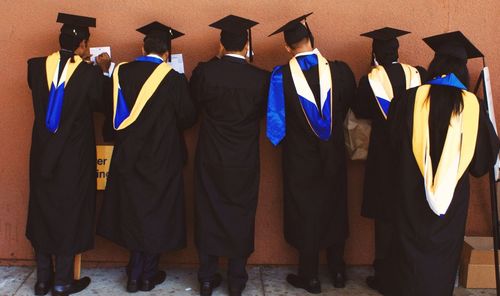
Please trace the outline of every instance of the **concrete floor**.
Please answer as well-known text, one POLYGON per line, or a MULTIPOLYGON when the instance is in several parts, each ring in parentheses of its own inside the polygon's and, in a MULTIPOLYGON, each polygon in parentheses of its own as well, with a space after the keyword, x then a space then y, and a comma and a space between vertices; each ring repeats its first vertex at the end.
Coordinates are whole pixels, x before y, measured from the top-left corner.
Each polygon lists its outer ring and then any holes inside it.
MULTIPOLYGON (((301 290, 296 290, 285 282, 285 275, 296 270, 292 267, 254 266, 248 268, 250 278, 244 295, 259 296, 274 295, 278 296, 313 295, 301 290)), ((123 268, 99 268, 95 269, 86 269, 82 270, 82 276, 89 276, 93 279, 91 285, 84 291, 76 295, 83 296, 100 295, 104 296, 127 295, 124 289, 126 278, 123 268)), ((155 296, 164 295, 198 295, 198 287, 195 269, 186 267, 172 267, 167 269, 167 279, 162 285, 158 286, 151 292, 138 292, 136 296, 149 295, 155 296)), ((33 287, 36 280, 33 267, 0 267, 0 296, 22 296, 33 295, 33 287)), ((371 268, 361 267, 353 267, 348 269, 348 281, 346 289, 333 289, 324 269, 321 273, 323 295, 356 295, 360 296, 371 295, 381 295, 367 288, 364 280, 371 272, 371 268)), ((455 296, 484 295, 495 295, 495 290, 467 290, 458 287, 455 292, 455 296)), ((216 291, 213 296, 227 295, 225 281, 216 291)))

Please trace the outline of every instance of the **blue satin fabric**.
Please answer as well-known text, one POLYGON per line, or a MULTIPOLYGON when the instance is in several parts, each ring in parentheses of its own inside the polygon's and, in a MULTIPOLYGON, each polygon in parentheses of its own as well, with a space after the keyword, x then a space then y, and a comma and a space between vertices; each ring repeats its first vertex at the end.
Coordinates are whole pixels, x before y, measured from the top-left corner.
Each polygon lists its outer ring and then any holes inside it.
POLYGON ((120 88, 118 88, 118 96, 116 110, 114 122, 114 126, 116 130, 124 120, 130 115, 130 111, 127 106, 125 99, 122 92, 120 88))
POLYGON ((448 74, 443 77, 439 77, 435 78, 428 82, 427 83, 427 84, 434 85, 438 85, 449 86, 457 88, 464 90, 467 90, 467 87, 458 79, 454 73, 449 73, 451 74, 448 74))
POLYGON ((45 122, 47 128, 50 132, 55 133, 57 132, 60 122, 62 110, 64 95, 64 87, 65 83, 62 83, 59 87, 55 87, 54 83, 52 83, 49 94, 49 100, 48 105, 45 122))
POLYGON ((285 104, 283 84, 283 75, 281 66, 276 66, 271 74, 271 78, 268 97, 267 124, 266 135, 273 145, 278 145, 284 137, 286 132, 285 115, 285 104))
MULTIPOLYGON (((268 97, 267 124, 266 135, 273 145, 278 145, 285 136, 286 132, 285 100, 284 96, 283 79, 282 66, 276 66, 272 72, 268 97)), ((314 130, 320 139, 324 140, 328 140, 331 134, 331 105, 330 101, 331 91, 330 91, 322 111, 324 117, 322 118, 316 105, 299 96, 299 100, 314 130)), ((316 54, 297 57, 298 64, 303 71, 306 71, 313 67, 318 65, 318 58, 316 54)))
POLYGON ((391 102, 379 97, 376 97, 378 102, 379 102, 380 106, 382 109, 384 114, 387 116, 391 102))
POLYGON ((330 98, 331 94, 331 90, 329 90, 327 96, 325 103, 322 109, 323 117, 319 114, 317 106, 304 98, 300 96, 299 97, 302 106, 313 129, 317 136, 322 140, 326 141, 330 138, 331 132, 331 125, 332 121, 331 114, 331 102, 330 98))
POLYGON ((164 62, 162 59, 150 56, 141 56, 137 58, 136 57, 135 61, 146 62, 150 62, 158 64, 160 64, 164 62))

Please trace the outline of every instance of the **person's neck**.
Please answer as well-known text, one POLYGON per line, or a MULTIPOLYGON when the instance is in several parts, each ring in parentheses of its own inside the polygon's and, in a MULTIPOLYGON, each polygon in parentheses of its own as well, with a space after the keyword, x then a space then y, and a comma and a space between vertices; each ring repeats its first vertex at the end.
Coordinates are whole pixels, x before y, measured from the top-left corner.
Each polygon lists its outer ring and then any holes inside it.
POLYGON ((67 49, 62 48, 59 50, 60 52, 61 53, 69 55, 75 55, 76 53, 74 51, 67 49))
POLYGON ((309 46, 304 46, 299 48, 294 49, 292 53, 294 56, 300 54, 310 52, 314 50, 315 49, 309 46))
POLYGON ((245 56, 245 52, 243 51, 227 51, 223 54, 226 55, 235 55, 243 57, 245 56))
POLYGON ((163 57, 164 56, 156 53, 150 52, 152 53, 147 54, 147 56, 155 57, 163 60, 164 62, 165 60, 165 58, 163 57))

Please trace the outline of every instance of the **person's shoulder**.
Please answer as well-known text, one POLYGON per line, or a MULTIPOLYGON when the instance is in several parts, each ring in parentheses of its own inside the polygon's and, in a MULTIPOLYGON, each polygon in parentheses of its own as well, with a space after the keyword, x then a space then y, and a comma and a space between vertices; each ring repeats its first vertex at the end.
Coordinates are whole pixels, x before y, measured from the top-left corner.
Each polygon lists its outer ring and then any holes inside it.
POLYGON ((193 74, 194 72, 199 73, 203 73, 209 71, 215 71, 219 68, 221 67, 221 60, 217 58, 213 58, 207 61, 203 61, 199 62, 195 68, 193 70, 193 74))
POLYGON ((341 60, 336 60, 332 61, 328 61, 332 66, 334 75, 333 79, 335 79, 335 77, 340 77, 341 80, 351 80, 355 81, 354 74, 349 65, 345 62, 341 60))
POLYGON ((81 61, 79 65, 77 66, 87 71, 95 73, 97 68, 98 70, 99 68, 99 67, 90 63, 89 63, 85 61, 81 61))
POLYGON ((247 63, 247 67, 254 75, 267 78, 270 74, 270 72, 264 69, 258 67, 252 64, 247 63))
POLYGON ((169 75, 173 79, 178 80, 182 80, 186 79, 185 74, 177 72, 175 69, 171 69, 168 73, 167 75, 169 75))
POLYGON ((351 72, 351 69, 349 65, 345 62, 341 60, 333 60, 328 62, 340 70, 344 71, 348 71, 351 72))
POLYGON ((42 57, 35 57, 28 59, 27 63, 29 67, 33 67, 44 64, 47 58, 48 57, 44 56, 42 57))
POLYGON ((359 86, 364 85, 362 84, 367 84, 369 83, 368 79, 368 75, 367 74, 362 76, 361 77, 359 80, 359 86))

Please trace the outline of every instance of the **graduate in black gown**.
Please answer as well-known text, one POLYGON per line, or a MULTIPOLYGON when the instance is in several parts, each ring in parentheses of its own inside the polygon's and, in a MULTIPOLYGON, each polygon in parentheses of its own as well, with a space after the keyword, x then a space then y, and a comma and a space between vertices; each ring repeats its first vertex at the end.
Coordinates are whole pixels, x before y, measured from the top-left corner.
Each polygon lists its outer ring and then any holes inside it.
POLYGON ((393 161, 392 187, 395 188, 394 201, 396 207, 393 213, 397 218, 397 229, 396 264, 394 281, 398 289, 389 295, 444 296, 452 296, 464 237, 470 192, 469 173, 476 177, 482 176, 492 169, 498 153, 499 142, 481 100, 467 90, 469 79, 466 59, 483 56, 461 32, 456 31, 423 39, 436 53, 428 69, 429 82, 419 87, 409 90, 406 94, 392 101, 389 113, 389 123, 393 161))
POLYGON ((272 73, 269 94, 267 122, 267 136, 275 146, 282 142, 284 186, 284 232, 286 241, 299 251, 299 266, 298 275, 292 274, 288 275, 287 280, 292 286, 305 289, 312 293, 321 293, 321 285, 318 279, 319 254, 321 249, 327 249, 328 264, 334 286, 340 288, 345 287, 345 264, 343 258, 345 241, 348 235, 346 158, 344 142, 343 122, 349 105, 355 94, 356 86, 354 76, 348 65, 344 62, 326 60, 314 46, 312 35, 307 25, 301 22, 310 14, 293 20, 272 34, 284 32, 287 51, 293 56, 288 65, 276 67, 272 73))
POLYGON ((113 97, 115 143, 108 180, 97 230, 100 235, 130 250, 130 258, 127 270, 128 279, 127 292, 149 291, 165 280, 166 273, 158 270, 160 254, 167 251, 179 250, 186 246, 185 202, 184 197, 182 146, 180 131, 193 125, 196 119, 195 107, 190 98, 188 84, 186 78, 171 68, 166 62, 171 50, 171 40, 183 34, 158 22, 154 22, 137 30, 145 35, 143 47, 144 55, 131 62, 121 64, 114 70, 113 97))
POLYGON ((230 295, 241 295, 249 278, 245 269, 247 259, 254 250, 254 238, 255 218, 259 188, 259 139, 260 121, 264 114, 267 96, 269 73, 248 63, 245 58, 247 51, 252 49, 249 44, 250 28, 258 23, 236 16, 230 15, 210 25, 221 30, 220 40, 224 54, 221 58, 200 64, 194 69, 190 84, 191 93, 202 116, 196 155, 195 173, 196 241, 200 263, 198 275, 201 295, 212 295, 212 290, 220 284, 221 276, 217 274, 218 258, 223 256, 228 258, 228 286, 230 295))
POLYGON ((47 57, 33 58, 28 61, 28 83, 33 95, 34 120, 30 158, 30 192, 26 236, 30 240, 35 251, 37 267, 37 281, 35 285, 35 295, 46 295, 52 288, 52 295, 67 295, 79 292, 89 285, 91 279, 87 277, 73 281, 73 264, 75 255, 93 248, 94 242, 95 197, 96 189, 95 164, 96 158, 93 117, 93 111, 102 111, 103 107, 102 94, 103 76, 99 69, 88 64, 80 58, 88 51, 89 27, 95 27, 96 22, 95 18, 59 13, 57 21, 63 24, 59 38, 60 50, 47 57), (54 255, 55 270, 53 264, 54 255))
MULTIPOLYGON (((373 219, 375 223, 375 259, 373 265, 376 274, 367 278, 367 283, 372 289, 381 290, 381 282, 390 252, 391 241, 394 237, 393 214, 390 210, 391 201, 388 199, 390 183, 389 175, 390 169, 389 159, 391 156, 388 149, 389 133, 387 121, 387 116, 391 100, 402 95, 407 89, 419 86, 425 79, 425 70, 420 67, 414 67, 398 62, 398 54, 399 42, 397 38, 411 32, 386 27, 360 35, 373 39, 372 48, 372 68, 369 74, 362 77, 359 82, 356 98, 352 103, 351 107, 357 117, 371 120, 371 128, 370 142, 366 164, 363 193, 362 216, 373 219)), ((387 279, 390 283, 393 279, 387 279)))

